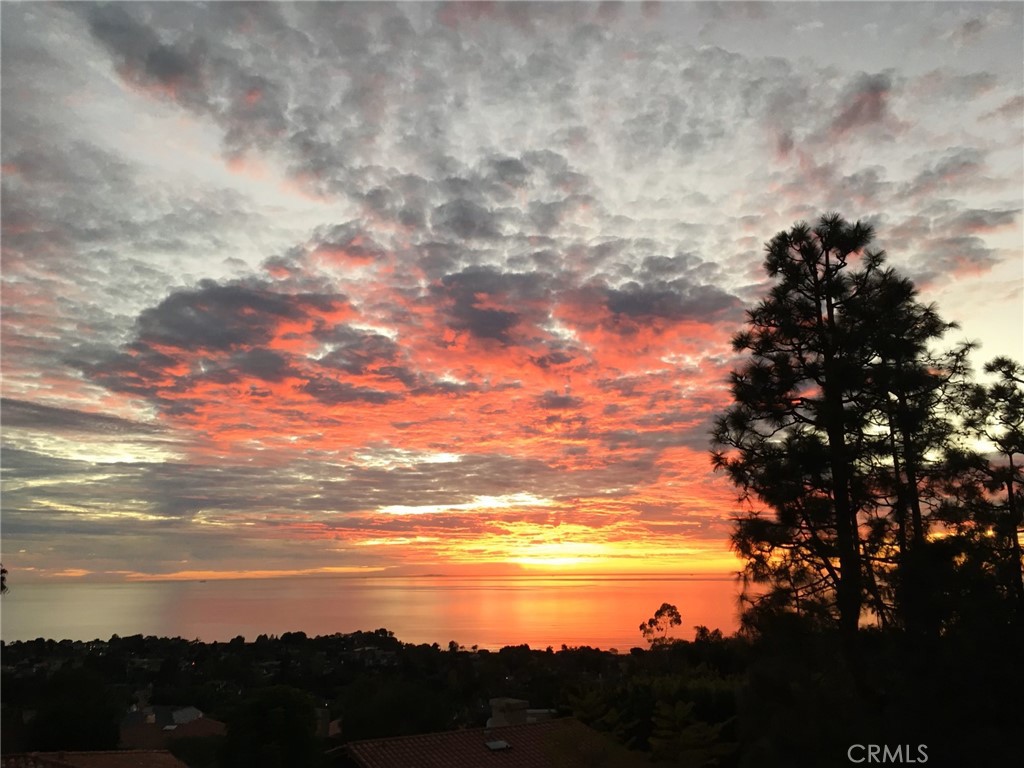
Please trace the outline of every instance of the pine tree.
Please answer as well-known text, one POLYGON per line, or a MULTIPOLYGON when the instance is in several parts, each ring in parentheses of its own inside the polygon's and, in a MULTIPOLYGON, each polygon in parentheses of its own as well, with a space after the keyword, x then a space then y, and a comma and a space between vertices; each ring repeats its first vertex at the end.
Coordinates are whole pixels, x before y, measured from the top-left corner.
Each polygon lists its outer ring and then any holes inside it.
POLYGON ((865 605, 884 623, 899 620, 899 567, 915 544, 922 548, 928 531, 927 495, 935 450, 949 435, 951 427, 937 415, 936 405, 964 369, 968 345, 938 356, 929 347, 954 325, 943 322, 932 307, 919 304, 913 284, 885 265, 885 252, 868 249, 875 234, 870 226, 829 213, 813 228, 801 223, 775 236, 766 246, 765 270, 775 282, 767 298, 748 312, 748 329, 734 336, 733 350, 748 354, 747 362, 730 376, 734 404, 715 422, 713 464, 736 484, 750 508, 737 521, 732 539, 735 550, 747 560, 746 575, 769 589, 758 598, 761 605, 790 610, 839 628, 848 641, 855 637, 865 605))
POLYGON ((1020 616, 1024 616, 1024 562, 1020 540, 1024 515, 1024 366, 1006 357, 998 357, 985 366, 986 373, 996 375, 997 379, 989 385, 976 385, 968 392, 966 426, 971 435, 984 441, 993 449, 989 459, 978 454, 975 458, 989 502, 988 519, 973 527, 992 539, 996 548, 997 567, 1020 616))

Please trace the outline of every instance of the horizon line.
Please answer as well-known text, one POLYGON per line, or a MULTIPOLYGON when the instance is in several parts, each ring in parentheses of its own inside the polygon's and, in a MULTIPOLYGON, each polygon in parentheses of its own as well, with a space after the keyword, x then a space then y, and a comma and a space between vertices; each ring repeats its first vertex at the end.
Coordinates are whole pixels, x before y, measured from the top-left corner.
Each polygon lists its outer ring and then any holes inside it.
MULTIPOLYGON (((523 579, 568 581, 596 579, 615 579, 633 581, 658 580, 731 580, 739 577, 739 571, 722 572, 717 571, 643 572, 629 571, 623 572, 529 573, 487 573, 473 574, 434 572, 416 573, 397 573, 382 571, 367 572, 343 572, 285 573, 279 574, 263 572, 224 575, 206 574, 202 575, 150 574, 117 578, 92 578, 85 575, 79 576, 61 575, 20 580, 21 585, 165 583, 200 583, 230 581, 266 581, 275 579, 402 579, 426 578, 449 579, 523 579)), ((9 594, 13 594, 16 588, 12 588, 9 594)))

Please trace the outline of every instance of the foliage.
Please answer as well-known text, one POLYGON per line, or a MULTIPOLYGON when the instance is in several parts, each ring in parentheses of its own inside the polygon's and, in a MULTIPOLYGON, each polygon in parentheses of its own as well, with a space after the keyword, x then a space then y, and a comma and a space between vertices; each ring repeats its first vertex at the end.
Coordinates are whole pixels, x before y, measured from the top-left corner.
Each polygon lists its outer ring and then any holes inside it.
POLYGON ((645 639, 652 647, 663 646, 671 642, 668 633, 672 627, 680 626, 682 622, 681 616, 676 606, 664 602, 657 610, 652 617, 645 622, 640 624, 639 628, 645 639))
POLYGON ((316 764, 318 753, 315 731, 315 709, 313 700, 308 693, 286 686, 272 686, 255 690, 241 702, 229 719, 224 762, 226 766, 245 766, 249 768, 302 768, 316 764))
POLYGON ((695 719, 693 713, 695 705, 691 702, 673 701, 659 701, 652 719, 654 728, 650 741, 653 757, 680 766, 706 766, 716 759, 734 753, 736 745, 724 739, 722 733, 730 721, 711 724, 695 719))
MULTIPOLYGON (((531 705, 573 715, 633 751, 628 755, 611 750, 593 754, 594 765, 625 766, 656 759, 656 764, 771 768, 847 765, 846 750, 851 743, 928 744, 931 765, 1013 765, 1020 761, 1012 735, 1019 719, 1019 692, 1024 689, 1024 630, 994 608, 1003 597, 986 589, 972 593, 963 573, 953 572, 934 586, 957 617, 930 646, 899 628, 861 629, 862 665, 857 673, 847 659, 834 624, 826 627, 795 611, 757 613, 757 630, 728 638, 698 630, 698 638, 620 655, 588 647, 548 651, 511 647, 505 652, 444 651, 440 646, 402 644, 392 637, 363 633, 308 638, 300 643, 272 637, 259 642, 205 643, 139 636, 86 643, 42 640, 3 644, 4 748, 55 749, 8 730, 49 701, 73 701, 57 716, 44 713, 55 731, 66 732, 74 717, 112 735, 128 701, 114 692, 148 688, 171 657, 178 668, 194 670, 178 704, 195 703, 201 691, 220 691, 220 698, 201 708, 208 717, 227 721, 232 731, 219 755, 217 738, 173 745, 174 751, 199 768, 273 764, 287 751, 289 766, 315 765, 329 744, 312 739, 314 754, 303 751, 310 739, 311 701, 333 701, 331 717, 341 717, 343 739, 483 726, 491 712, 487 700, 502 695, 528 699, 531 705), (236 667, 256 683, 219 684, 220 670, 236 667), (381 658, 366 647, 374 642, 394 655, 381 658), (281 688, 280 680, 292 678, 302 683, 281 688), (65 676, 72 672, 79 682, 69 687, 65 676), (105 718, 92 716, 110 702, 105 718)), ((958 535, 933 541, 936 546, 963 547, 958 535)), ((977 578, 991 579, 989 571, 979 570, 977 578)))
POLYGON ((64 750, 99 750, 116 748, 119 738, 118 722, 120 714, 120 705, 98 673, 82 668, 61 668, 43 684, 39 692, 38 707, 30 724, 29 742, 32 748, 43 751, 64 750))
POLYGON ((748 313, 748 329, 734 336, 734 349, 748 357, 730 378, 734 404, 715 422, 713 464, 738 487, 743 508, 736 520, 731 544, 745 562, 748 586, 741 634, 753 642, 738 698, 737 728, 742 767, 842 764, 844 743, 929 744, 941 764, 999 764, 1011 750, 997 735, 1011 726, 1024 672, 1019 650, 1024 630, 1024 571, 1020 543, 1024 488, 1024 365, 1001 357, 984 366, 989 383, 973 381, 967 342, 942 351, 936 345, 956 325, 942 321, 934 307, 918 302, 913 284, 885 266, 884 252, 871 250, 872 228, 829 214, 813 228, 800 223, 768 242, 765 269, 774 283, 767 297, 748 313))
POLYGON ((345 688, 338 700, 338 708, 343 720, 346 736, 353 739, 361 739, 444 730, 454 724, 457 707, 447 686, 440 680, 429 682, 410 679, 400 675, 388 674, 378 676, 374 679, 364 678, 345 688))
POLYGON ((829 213, 813 228, 800 223, 768 242, 765 268, 774 285, 766 298, 748 313, 748 329, 734 336, 733 348, 750 356, 730 377, 734 403, 715 423, 713 464, 738 487, 745 510, 737 518, 731 544, 746 562, 745 577, 758 588, 747 596, 752 607, 744 626, 756 627, 768 612, 793 611, 823 629, 838 627, 851 648, 866 607, 879 626, 904 628, 916 634, 935 636, 956 619, 950 611, 959 599, 936 599, 936 584, 951 594, 979 586, 977 562, 988 559, 998 579, 1017 578, 1016 596, 1021 597, 1019 543, 1020 505, 1015 490, 1007 493, 1001 514, 992 495, 1000 485, 1019 490, 1019 442, 1013 435, 1020 423, 1021 398, 1013 394, 1021 369, 1005 359, 991 365, 1004 376, 994 389, 970 385, 969 343, 938 352, 933 347, 955 325, 942 320, 934 307, 918 302, 913 284, 885 265, 885 252, 872 250, 873 229, 829 213), (963 448, 965 434, 1005 435, 1003 459, 994 463, 963 448), (1000 553, 982 546, 977 532, 997 531, 1000 553), (954 534, 957 542, 939 542, 954 534))
POLYGON ((1007 587, 1018 614, 1024 616, 1024 563, 1020 541, 1024 516, 1024 365, 1001 356, 985 365, 985 372, 998 377, 989 385, 977 384, 968 389, 965 405, 965 426, 969 435, 985 442, 994 449, 994 458, 989 460, 966 451, 961 456, 970 469, 974 469, 976 484, 969 496, 975 501, 973 518, 969 515, 957 516, 961 534, 974 534, 971 539, 989 553, 995 577, 1007 587))

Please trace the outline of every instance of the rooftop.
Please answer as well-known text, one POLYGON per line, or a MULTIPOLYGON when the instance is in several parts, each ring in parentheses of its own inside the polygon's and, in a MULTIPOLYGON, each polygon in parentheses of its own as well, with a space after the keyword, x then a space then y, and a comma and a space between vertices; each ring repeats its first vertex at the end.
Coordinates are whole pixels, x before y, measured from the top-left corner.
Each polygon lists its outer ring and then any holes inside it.
POLYGON ((635 756, 599 733, 587 727, 573 717, 532 723, 353 742, 347 745, 347 752, 360 768, 590 768, 598 764, 610 768, 631 768, 642 765, 650 768, 645 756, 635 756))
POLYGON ((130 719, 126 718, 120 728, 120 747, 137 750, 144 749, 153 750, 166 748, 172 741, 183 738, 221 736, 227 733, 225 723, 208 718, 202 717, 182 724, 167 723, 162 725, 160 722, 148 723, 138 718, 130 719))
POLYGON ((121 750, 120 751, 58 752, 39 752, 5 755, 0 760, 1 768, 187 768, 189 767, 165 750, 121 750))

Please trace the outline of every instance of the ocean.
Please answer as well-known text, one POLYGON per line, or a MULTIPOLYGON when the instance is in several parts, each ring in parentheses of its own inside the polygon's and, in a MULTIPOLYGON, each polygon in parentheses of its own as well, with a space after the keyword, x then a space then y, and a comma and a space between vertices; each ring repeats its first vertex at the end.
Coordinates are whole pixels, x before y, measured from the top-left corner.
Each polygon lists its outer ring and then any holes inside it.
POLYGON ((301 631, 310 636, 387 628, 402 642, 473 645, 491 649, 527 643, 533 648, 585 645, 622 651, 645 644, 638 628, 665 601, 677 606, 684 622, 673 634, 691 640, 695 624, 732 633, 738 626, 738 586, 734 577, 682 576, 599 576, 405 577, 312 577, 162 582, 17 584, 0 600, 0 637, 7 642, 37 638, 87 640, 134 635, 177 636, 209 642, 301 631))

